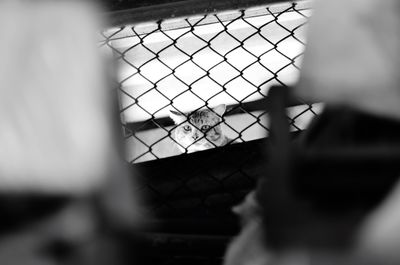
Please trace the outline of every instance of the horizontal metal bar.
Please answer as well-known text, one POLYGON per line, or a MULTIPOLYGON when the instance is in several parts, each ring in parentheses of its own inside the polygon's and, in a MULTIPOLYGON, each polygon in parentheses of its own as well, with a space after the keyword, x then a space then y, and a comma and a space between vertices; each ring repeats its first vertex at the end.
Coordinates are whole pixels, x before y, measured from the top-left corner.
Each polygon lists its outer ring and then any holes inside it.
POLYGON ((171 234, 196 235, 202 235, 225 236, 233 236, 238 232, 239 228, 239 223, 237 219, 231 218, 201 218, 193 219, 189 218, 185 219, 159 219, 147 220, 147 224, 151 229, 151 233, 167 233, 171 234))
MULTIPOLYGON (((229 116, 249 112, 260 111, 267 110, 268 104, 268 98, 263 98, 258 100, 234 105, 227 105, 225 116, 229 116)), ((135 132, 158 128, 157 124, 163 127, 172 126, 175 124, 169 117, 162 117, 164 118, 153 119, 154 122, 149 122, 149 120, 131 123, 127 123, 125 127, 127 131, 128 136, 131 133, 128 131, 135 132)), ((297 106, 305 104, 305 103, 298 100, 293 99, 289 104, 290 107, 297 106)))
POLYGON ((147 233, 143 235, 145 245, 149 251, 149 254, 154 257, 169 257, 176 255, 183 257, 201 256, 204 257, 222 257, 225 249, 231 238, 230 236, 216 236, 210 235, 206 236, 202 235, 187 235, 175 234, 153 233, 147 233))
MULTIPOLYGON (((136 8, 131 8, 107 13, 106 16, 109 22, 110 26, 120 26, 128 24, 135 24, 143 22, 157 21, 170 18, 184 17, 186 16, 207 14, 231 10, 235 10, 264 5, 281 3, 290 1, 276 0, 211 0, 207 1, 199 0, 190 0, 186 1, 181 1, 165 4, 161 4, 136 8)), ((302 3, 302 0, 298 1, 302 3)))

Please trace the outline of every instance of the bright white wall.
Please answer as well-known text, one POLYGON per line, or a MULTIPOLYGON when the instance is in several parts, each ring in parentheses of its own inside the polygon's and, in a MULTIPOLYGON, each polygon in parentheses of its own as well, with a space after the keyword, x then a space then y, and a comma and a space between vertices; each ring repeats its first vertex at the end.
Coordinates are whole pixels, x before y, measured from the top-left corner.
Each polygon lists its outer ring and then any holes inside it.
MULTIPOLYGON (((279 24, 274 21, 275 17, 267 12, 265 7, 246 11, 246 18, 235 20, 241 14, 236 10, 217 15, 222 20, 222 24, 213 16, 209 16, 191 31, 189 24, 195 24, 205 17, 191 18, 186 21, 179 19, 162 22, 163 32, 155 31, 158 26, 154 23, 135 26, 134 30, 139 36, 133 34, 132 28, 127 27, 114 37, 110 45, 120 53, 124 53, 124 59, 119 60, 119 78, 121 85, 120 103, 123 109, 122 118, 124 122, 138 122, 154 118, 168 117, 169 110, 174 108, 186 113, 205 106, 206 102, 212 107, 222 103, 228 105, 257 100, 266 96, 270 87, 281 82, 291 86, 297 82, 305 40, 306 27, 301 25, 306 22, 307 18, 296 12, 284 12, 278 18, 279 24), (178 49, 180 49, 193 56, 192 60, 178 49), (286 37, 294 30, 294 37, 286 37), (176 47, 170 46, 176 39, 176 47), (259 34, 251 35, 260 29, 259 34), (289 65, 294 58, 294 64, 289 65), (136 98, 138 104, 133 104, 136 98), (234 47, 239 47, 231 52, 234 47), (230 37, 227 33, 236 37, 230 37), (171 69, 175 69, 173 75, 171 69), (277 73, 276 79, 273 73, 277 73), (239 71, 243 70, 242 76, 239 71), (238 40, 243 42, 242 46, 238 40)), ((169 134, 162 128, 135 133, 138 140, 133 137, 127 139, 128 152, 127 157, 130 161, 149 150, 143 142, 150 145, 169 134)), ((241 131, 257 120, 249 113, 226 117, 227 124, 236 130, 241 131)), ((171 156, 179 153, 172 141, 167 137, 159 143, 153 146, 152 151, 157 157, 171 156)), ((266 131, 262 126, 255 124, 243 132, 243 140, 247 141, 265 137, 266 131)), ((300 128, 314 115, 307 111, 302 122, 296 121, 300 128)), ((271 10, 282 11, 291 6, 291 3, 274 6, 271 10)), ((235 132, 224 125, 226 134, 232 138, 238 137, 235 132)), ((148 154, 140 158, 137 162, 156 158, 152 155, 148 154)), ((300 11, 306 16, 311 16, 310 8, 300 11)), ((294 112, 300 113, 308 106, 299 106, 294 112)), ((267 122, 264 116, 261 122, 266 126, 267 122)), ((257 116, 261 113, 252 113, 257 116)))

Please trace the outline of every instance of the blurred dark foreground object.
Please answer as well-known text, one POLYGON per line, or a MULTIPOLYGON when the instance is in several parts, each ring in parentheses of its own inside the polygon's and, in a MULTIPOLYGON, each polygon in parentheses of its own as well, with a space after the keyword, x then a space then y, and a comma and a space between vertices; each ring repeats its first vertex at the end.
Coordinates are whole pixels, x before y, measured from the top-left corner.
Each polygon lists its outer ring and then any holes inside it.
POLYGON ((349 107, 335 106, 327 106, 323 111, 311 124, 308 130, 294 139, 290 136, 286 108, 290 92, 286 87, 273 87, 269 95, 270 105, 271 128, 268 145, 268 154, 269 160, 266 164, 265 176, 259 180, 256 191, 249 194, 241 205, 234 208, 241 220, 243 231, 232 241, 227 250, 224 264, 229 265, 268 264, 295 265, 350 264, 399 264, 400 258, 396 247, 400 244, 400 188, 398 183, 400 168, 400 122, 395 120, 362 112, 349 107))
MULTIPOLYGON (((374 242, 374 238, 364 239, 368 231, 381 229, 382 224, 375 224, 374 228, 363 230, 364 225, 377 208, 394 188, 400 173, 400 121, 364 113, 349 107, 326 107, 322 114, 314 120, 307 131, 292 143, 289 137, 289 126, 284 112, 289 93, 286 88, 276 87, 270 91, 271 109, 271 141, 269 152, 271 159, 265 179, 259 183, 256 196, 262 209, 266 235, 266 243, 271 250, 280 251, 291 249, 310 249, 316 253, 331 252, 351 252, 368 241, 374 242), (365 241, 359 242, 362 237, 365 241)), ((385 216, 397 220, 397 213, 393 212, 393 216, 385 216)), ((371 253, 370 260, 374 260, 374 252, 371 253)), ((394 261, 389 259, 387 265, 394 261)), ((358 257, 354 261, 359 262, 358 257)))

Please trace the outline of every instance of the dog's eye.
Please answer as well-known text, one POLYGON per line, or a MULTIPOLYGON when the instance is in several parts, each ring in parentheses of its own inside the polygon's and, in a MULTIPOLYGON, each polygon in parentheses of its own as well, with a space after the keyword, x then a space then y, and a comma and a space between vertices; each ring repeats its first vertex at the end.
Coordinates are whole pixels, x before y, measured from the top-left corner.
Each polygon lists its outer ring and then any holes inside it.
POLYGON ((184 130, 188 132, 191 131, 191 127, 188 125, 187 125, 183 127, 184 130))
POLYGON ((206 131, 210 129, 212 127, 209 125, 203 125, 201 128, 202 131, 206 131))

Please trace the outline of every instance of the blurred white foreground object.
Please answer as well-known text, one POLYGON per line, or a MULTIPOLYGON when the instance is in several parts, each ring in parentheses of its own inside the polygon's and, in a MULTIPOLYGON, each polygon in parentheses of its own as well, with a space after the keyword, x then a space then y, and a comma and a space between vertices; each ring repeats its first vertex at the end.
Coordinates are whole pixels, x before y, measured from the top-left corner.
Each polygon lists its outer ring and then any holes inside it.
POLYGON ((400 7, 397 0, 387 0, 383 1, 371 0, 322 0, 316 1, 315 10, 310 21, 308 41, 305 54, 297 93, 301 97, 316 101, 323 101, 329 103, 350 105, 374 114, 400 118, 400 7))
POLYGON ((366 221, 360 230, 358 249, 360 256, 368 257, 365 259, 374 259, 379 261, 379 264, 400 264, 400 255, 399 251, 400 239, 400 182, 398 182, 391 193, 387 197, 380 207, 373 212, 366 221))
POLYGON ((75 1, 64 2, 38 1, 27 2, 23 1, 6 1, 0 3, 0 31, 2 36, 0 46, 0 191, 13 191, 17 190, 64 193, 81 193, 99 186, 105 179, 108 162, 115 154, 112 139, 112 130, 110 122, 110 106, 107 100, 106 83, 102 60, 97 45, 97 33, 101 28, 98 12, 91 5, 75 1))

